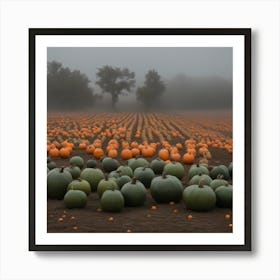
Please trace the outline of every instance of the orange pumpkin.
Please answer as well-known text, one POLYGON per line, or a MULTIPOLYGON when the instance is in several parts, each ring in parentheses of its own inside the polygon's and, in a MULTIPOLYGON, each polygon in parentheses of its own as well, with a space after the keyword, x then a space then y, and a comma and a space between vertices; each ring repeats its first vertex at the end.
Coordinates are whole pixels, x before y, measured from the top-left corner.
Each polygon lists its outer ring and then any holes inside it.
POLYGON ((134 157, 135 157, 139 155, 140 155, 140 150, 137 148, 132 148, 131 150, 133 158, 134 157))
POLYGON ((49 150, 49 153, 50 157, 59 157, 60 155, 60 153, 58 149, 57 148, 53 148, 49 150))
POLYGON ((171 153, 170 156, 171 160, 178 161, 178 163, 181 159, 181 155, 179 153, 175 152, 173 153, 171 153))
POLYGON ((109 157, 114 158, 118 156, 118 151, 115 149, 110 149, 107 154, 108 156, 109 157))
POLYGON ((79 144, 79 149, 86 149, 87 145, 85 142, 83 142, 79 144))
POLYGON ((126 148, 122 150, 121 155, 122 159, 127 160, 132 158, 132 151, 130 149, 126 148))
POLYGON ((97 159, 99 159, 103 157, 104 155, 103 149, 99 148, 95 148, 94 152, 93 153, 94 157, 97 159))
POLYGON ((147 147, 142 149, 142 153, 143 157, 151 157, 153 156, 155 152, 154 148, 150 147, 147 147))
POLYGON ((159 158, 165 161, 169 159, 169 151, 166 149, 161 149, 160 151, 159 149, 158 156, 159 158))
POLYGON ((71 152, 72 151, 68 148, 61 148, 59 152, 60 152, 61 159, 62 158, 68 158, 70 156, 71 152))
POLYGON ((194 153, 188 152, 184 154, 183 157, 183 162, 186 164, 193 164, 195 160, 195 158, 193 154, 194 153))
POLYGON ((88 145, 90 146, 87 146, 86 151, 87 154, 93 154, 95 149, 96 148, 92 145, 88 145))

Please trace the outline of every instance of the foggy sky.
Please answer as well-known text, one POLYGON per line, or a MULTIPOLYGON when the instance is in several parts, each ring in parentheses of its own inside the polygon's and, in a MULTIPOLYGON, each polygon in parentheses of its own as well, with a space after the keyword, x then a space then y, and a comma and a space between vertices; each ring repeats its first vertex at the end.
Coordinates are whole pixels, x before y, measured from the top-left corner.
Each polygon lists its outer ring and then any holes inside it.
POLYGON ((232 48, 211 47, 203 47, 195 48, 191 47, 185 48, 161 48, 157 47, 153 48, 149 47, 145 48, 113 48, 109 47, 103 48, 52 47, 48 49, 48 61, 55 60, 62 63, 66 67, 79 70, 87 75, 89 79, 95 83, 95 75, 98 69, 105 65, 109 65, 115 67, 127 67, 136 74, 136 84, 140 86, 143 83, 145 75, 149 70, 154 69, 158 71, 163 80, 167 80, 179 74, 184 74, 188 76, 202 77, 209 76, 218 76, 228 80, 232 80, 232 48))
MULTIPOLYGON (((135 73, 136 85, 131 95, 125 96, 121 96, 117 105, 127 107, 128 103, 130 107, 137 106, 136 96, 135 92, 137 87, 143 86, 145 75, 149 70, 155 69, 160 75, 166 86, 166 91, 163 98, 163 107, 165 102, 169 107, 175 99, 175 108, 179 105, 192 108, 201 106, 201 108, 231 108, 232 104, 232 48, 228 47, 182 47, 178 48, 154 47, 138 48, 140 47, 121 47, 117 48, 107 47, 102 48, 91 47, 49 47, 47 54, 48 61, 56 61, 62 63, 64 67, 68 67, 72 70, 78 70, 87 75, 96 94, 101 94, 101 89, 95 84, 97 69, 106 65, 123 68, 126 67, 135 73), (189 104, 184 104, 187 96, 189 104), (212 94, 213 98, 209 98, 212 94)), ((102 107, 102 103, 106 108, 110 101, 110 95, 106 94, 96 107, 102 107)))

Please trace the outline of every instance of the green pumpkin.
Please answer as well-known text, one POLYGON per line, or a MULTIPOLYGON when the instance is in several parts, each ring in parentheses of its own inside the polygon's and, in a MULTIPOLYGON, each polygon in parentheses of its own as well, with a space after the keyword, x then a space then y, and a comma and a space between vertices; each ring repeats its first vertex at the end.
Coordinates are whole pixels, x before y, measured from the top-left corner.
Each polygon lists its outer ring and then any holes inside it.
POLYGON ((63 199, 66 192, 67 192, 67 188, 71 181, 72 181, 72 177, 70 173, 62 168, 58 169, 56 169, 49 172, 47 176, 47 197, 51 199, 59 199, 59 200, 63 199))
POLYGON ((116 170, 119 166, 120 165, 118 161, 115 159, 109 157, 105 157, 102 161, 102 167, 105 172, 110 172, 116 170))
POLYGON ((97 189, 98 184, 101 180, 105 178, 105 176, 103 172, 100 169, 96 168, 85 168, 81 173, 80 178, 85 180, 89 182, 91 186, 91 191, 96 191, 97 189))
POLYGON ((188 187, 187 186, 183 192, 183 200, 187 208, 188 209, 196 211, 209 211, 216 207, 216 197, 215 193, 210 186, 203 185, 200 181, 200 185, 192 185, 188 187))
POLYGON ((134 177, 142 183, 146 188, 150 188, 151 182, 154 179, 155 175, 152 169, 147 167, 139 167, 134 170, 134 177))
POLYGON ((117 172, 119 172, 120 176, 126 175, 132 178, 133 176, 133 170, 128 166, 120 166, 117 168, 117 172))
POLYGON ((134 158, 129 160, 128 162, 128 166, 134 171, 136 168, 141 167, 149 167, 149 162, 145 159, 140 157, 138 158, 134 158))
POLYGON ((217 206, 225 208, 231 208, 232 206, 232 185, 226 184, 227 185, 220 186, 215 190, 216 198, 217 201, 216 202, 217 206))
POLYGON ((136 180, 136 178, 133 178, 132 181, 125 184, 123 186, 121 190, 121 192, 124 198, 126 207, 127 206, 131 206, 135 207, 139 206, 143 206, 146 200, 146 189, 145 187, 141 182, 136 180))
POLYGON ((162 174, 165 164, 165 162, 163 160, 159 159, 154 159, 150 164, 150 166, 153 170, 155 174, 162 174))
POLYGON ((100 201, 101 207, 104 212, 120 212, 123 210, 125 202, 124 203, 124 198, 122 194, 119 190, 106 190, 103 194, 100 201))
POLYGON ((81 169, 77 166, 72 166, 70 167, 66 167, 65 170, 66 170, 71 174, 73 179, 75 179, 79 178, 81 173, 81 169))
POLYGON ((232 179, 233 171, 233 166, 232 162, 231 162, 228 167, 229 174, 232 179))
POLYGON ((97 167, 97 163, 96 160, 92 159, 91 159, 87 161, 86 166, 88 168, 96 168, 97 167))
POLYGON ((48 174, 50 170, 49 169, 47 166, 47 174, 48 174))
POLYGON ((79 178, 79 179, 73 181, 69 184, 67 189, 68 191, 71 190, 71 189, 84 191, 87 195, 89 195, 91 191, 91 187, 88 181, 84 180, 79 178))
POLYGON ((65 207, 69 209, 76 208, 83 208, 86 206, 87 202, 87 196, 84 191, 78 190, 69 190, 65 195, 64 197, 64 201, 65 207))
POLYGON ((69 161, 72 166, 77 166, 81 169, 82 169, 84 165, 84 161, 82 157, 78 156, 74 156, 72 157, 71 157, 69 161))
POLYGON ((203 174, 198 174, 200 175, 195 175, 190 179, 189 184, 190 185, 195 185, 199 184, 200 180, 203 179, 204 184, 210 186, 210 185, 212 181, 211 177, 209 175, 203 174))
POLYGON ((57 166, 55 162, 51 161, 50 160, 47 164, 47 169, 48 167, 50 171, 51 170, 55 168, 57 168, 57 166))
POLYGON ((214 179, 218 178, 218 176, 223 176, 223 179, 228 180, 230 177, 228 168, 224 165, 221 165, 217 166, 213 167, 213 168, 210 173, 211 178, 214 179))
POLYGON ((170 175, 165 175, 158 177, 154 178, 151 183, 151 194, 154 200, 159 203, 168 203, 172 201, 174 202, 178 202, 182 199, 183 187, 183 186, 181 182, 177 177, 170 175))
POLYGON ((121 175, 119 171, 115 170, 116 171, 113 171, 108 174, 108 178, 112 178, 117 179, 121 177, 121 175))
MULTIPOLYGON (((50 170, 49 171, 47 175, 47 177, 52 174, 56 172, 62 171, 60 170, 63 169, 59 167, 55 167, 57 168, 54 168, 50 170)), ((66 172, 67 170, 64 169, 66 168, 63 168, 66 172)))
POLYGON ((192 165, 189 170, 188 175, 190 180, 193 176, 197 175, 202 174, 204 174, 209 175, 209 171, 206 165, 202 164, 194 164, 196 165, 192 165))
POLYGON ((128 175, 123 175, 116 179, 116 181, 120 190, 122 190, 120 189, 124 186, 123 185, 131 181, 131 177, 127 176, 128 175))
POLYGON ((213 182, 210 183, 210 187, 215 191, 218 187, 228 184, 228 182, 226 180, 222 179, 222 176, 218 176, 218 178, 211 181, 213 182))
POLYGON ((117 184, 115 180, 113 179, 102 179, 98 184, 97 188, 97 192, 100 199, 101 198, 103 193, 107 190, 111 190, 115 189, 117 190, 119 189, 117 184))
POLYGON ((173 162, 166 164, 164 167, 163 173, 167 175, 171 175, 176 177, 181 180, 184 177, 185 173, 184 167, 181 163, 177 162, 173 162))

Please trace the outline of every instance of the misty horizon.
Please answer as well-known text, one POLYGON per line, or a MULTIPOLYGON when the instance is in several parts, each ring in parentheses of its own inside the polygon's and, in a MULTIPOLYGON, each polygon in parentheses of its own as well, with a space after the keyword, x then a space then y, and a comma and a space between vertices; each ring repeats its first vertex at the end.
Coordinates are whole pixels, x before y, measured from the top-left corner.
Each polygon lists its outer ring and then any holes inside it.
POLYGON ((99 69, 106 65, 114 67, 126 68, 135 73, 135 86, 128 95, 120 95, 116 107, 120 110, 142 111, 143 109, 137 100, 136 95, 137 88, 143 86, 147 72, 153 69, 157 71, 165 85, 165 90, 157 104, 158 110, 183 110, 216 109, 214 110, 232 109, 232 48, 226 47, 209 47, 166 48, 90 48, 48 47, 47 58, 48 62, 57 61, 72 71, 77 70, 86 75, 90 82, 89 85, 93 90, 93 94, 99 96, 94 102, 93 110, 106 111, 111 109, 109 93, 102 94, 102 90, 96 83, 96 74, 99 69))

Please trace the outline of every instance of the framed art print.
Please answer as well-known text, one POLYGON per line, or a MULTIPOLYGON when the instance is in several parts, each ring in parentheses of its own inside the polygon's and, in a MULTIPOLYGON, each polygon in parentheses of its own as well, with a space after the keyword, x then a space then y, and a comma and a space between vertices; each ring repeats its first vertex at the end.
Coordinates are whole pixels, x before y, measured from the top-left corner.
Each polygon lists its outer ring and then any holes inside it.
POLYGON ((29 153, 30 182, 29 193, 29 249, 33 251, 88 250, 154 251, 189 250, 212 251, 251 251, 251 29, 29 29, 29 153))

